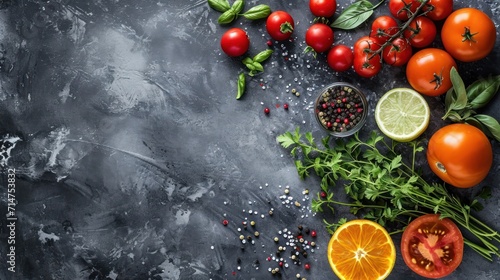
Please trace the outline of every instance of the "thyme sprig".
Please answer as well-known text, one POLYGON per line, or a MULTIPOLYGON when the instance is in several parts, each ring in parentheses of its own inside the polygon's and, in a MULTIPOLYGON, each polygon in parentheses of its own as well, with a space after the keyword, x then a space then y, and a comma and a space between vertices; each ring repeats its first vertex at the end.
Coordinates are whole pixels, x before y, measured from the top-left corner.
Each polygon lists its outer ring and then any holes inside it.
MULTIPOLYGON (((323 211, 326 207, 333 211, 335 206, 346 206, 350 208, 351 213, 377 222, 383 225, 394 224, 399 232, 414 218, 426 213, 439 213, 442 218, 449 217, 467 233, 463 236, 472 236, 475 240, 465 239, 465 243, 482 256, 491 261, 494 255, 499 256, 500 233, 482 222, 471 214, 471 210, 477 210, 483 208, 476 197, 468 204, 449 192, 443 184, 427 182, 416 169, 415 165, 417 154, 425 149, 420 143, 415 141, 407 143, 390 142, 374 131, 366 141, 362 141, 357 134, 347 140, 337 139, 332 147, 329 135, 321 139, 322 147, 318 146, 311 133, 302 134, 298 128, 293 132, 287 132, 277 137, 278 142, 292 154, 300 178, 304 179, 314 173, 321 178, 321 190, 327 193, 327 197, 319 196, 312 201, 312 210, 323 211), (335 200, 333 195, 335 186, 344 183, 344 190, 351 202, 343 202, 335 200), (411 149, 410 158, 405 160, 400 150, 411 149)), ((340 223, 346 222, 342 218, 338 224, 325 222, 327 229, 332 233, 340 223)))

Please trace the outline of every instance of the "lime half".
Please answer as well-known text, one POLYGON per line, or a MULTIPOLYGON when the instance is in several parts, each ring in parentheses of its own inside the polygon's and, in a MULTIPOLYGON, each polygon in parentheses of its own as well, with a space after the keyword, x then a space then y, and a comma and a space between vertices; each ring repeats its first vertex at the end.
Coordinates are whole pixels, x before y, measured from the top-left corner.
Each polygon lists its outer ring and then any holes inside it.
POLYGON ((375 119, 379 128, 387 137, 400 142, 407 142, 415 139, 423 133, 427 129, 430 119, 430 109, 425 99, 417 92, 408 88, 395 88, 385 93, 379 100, 375 109, 375 119))

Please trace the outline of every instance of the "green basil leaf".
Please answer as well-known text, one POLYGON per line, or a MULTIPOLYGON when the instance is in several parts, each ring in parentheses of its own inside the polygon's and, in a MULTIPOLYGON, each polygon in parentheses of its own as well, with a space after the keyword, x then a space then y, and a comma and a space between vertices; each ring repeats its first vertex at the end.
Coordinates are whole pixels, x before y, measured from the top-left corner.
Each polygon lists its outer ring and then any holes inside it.
POLYGON ((445 111, 448 112, 452 110, 453 110, 452 106, 456 100, 455 95, 453 88, 450 88, 447 92, 445 96, 445 111))
POLYGON ((237 100, 241 98, 244 94, 245 93, 246 81, 245 75, 244 73, 240 73, 238 78, 237 85, 237 93, 236 98, 237 100))
POLYGON ((467 91, 469 102, 472 108, 475 109, 481 108, 488 104, 500 89, 500 75, 494 77, 490 77, 487 79, 481 79, 475 82, 468 87, 467 91))
POLYGON ((268 5, 262 4, 261 4, 251 8, 244 13, 242 15, 246 18, 252 20, 256 20, 266 18, 271 14, 271 9, 268 5))
POLYGON ((255 61, 251 64, 254 66, 254 70, 257 71, 263 72, 264 70, 263 65, 262 67, 261 63, 255 61))
POLYGON ((253 61, 258 62, 262 62, 266 60, 270 57, 273 52, 273 50, 269 49, 262 51, 253 57, 253 61))
POLYGON ((462 120, 462 118, 458 112, 454 111, 450 111, 450 112, 446 114, 446 118, 444 119, 448 119, 452 121, 453 122, 461 122, 462 120))
POLYGON ((478 114, 473 117, 477 120, 484 126, 488 129, 489 133, 498 141, 500 142, 500 125, 498 121, 494 118, 488 115, 480 114, 478 114))
POLYGON ((242 62, 244 65, 252 64, 254 62, 252 58, 248 57, 247 57, 243 59, 242 62))
POLYGON ((218 21, 219 24, 228 24, 232 22, 237 16, 237 14, 231 9, 230 9, 226 11, 219 16, 218 21))
POLYGON ((368 0, 361 0, 352 4, 343 11, 339 16, 331 25, 332 28, 334 28, 346 30, 353 29, 357 27, 364 22, 373 14, 373 10, 386 0, 383 0, 375 6, 368 0))
POLYGON ((455 67, 452 67, 451 71, 450 72, 450 78, 453 85, 453 89, 455 89, 451 92, 455 94, 454 103, 450 104, 452 108, 456 110, 460 110, 466 107, 467 105, 467 95, 464 83, 458 72, 455 67))
POLYGON ((244 5, 244 1, 242 0, 236 0, 233 4, 230 10, 232 10, 236 16, 240 14, 243 9, 244 5))
POLYGON ((221 12, 225 12, 230 9, 230 5, 228 1, 226 0, 208 0, 208 3, 211 8, 217 11, 221 12))
MULTIPOLYGON (((252 71, 256 70, 255 66, 254 66, 253 62, 251 63, 245 64, 245 65, 248 69, 252 71)), ((253 74, 249 75, 252 76, 253 76, 253 74)))

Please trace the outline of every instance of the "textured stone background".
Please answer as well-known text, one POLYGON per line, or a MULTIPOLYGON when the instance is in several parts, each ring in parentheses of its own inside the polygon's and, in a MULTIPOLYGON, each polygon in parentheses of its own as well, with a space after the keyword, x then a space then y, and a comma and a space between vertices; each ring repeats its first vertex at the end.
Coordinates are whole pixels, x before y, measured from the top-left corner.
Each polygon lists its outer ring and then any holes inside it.
MULTIPOLYGON (((302 131, 312 131, 317 138, 324 136, 312 117, 312 102, 319 89, 334 81, 352 82, 366 93, 372 108, 363 135, 376 128, 373 113, 374 105, 383 93, 394 87, 408 87, 403 68, 385 67, 376 78, 362 79, 351 71, 338 75, 329 70, 323 54, 316 59, 304 52, 304 35, 313 18, 305 1, 246 1, 246 8, 259 4, 269 4, 273 10, 284 9, 296 19, 296 27, 292 42, 274 44, 274 55, 264 64, 265 72, 249 80, 243 100, 235 100, 237 74, 244 70, 240 62, 221 53, 218 40, 229 27, 217 24, 219 13, 209 8, 205 0, 190 1, 172 0, 141 1, 15 0, 0 3, 0 139, 13 145, 1 163, 16 170, 17 225, 16 237, 17 273, 6 272, 7 264, 0 261, 0 279, 273 279, 268 269, 276 267, 278 263, 265 260, 278 249, 272 238, 285 229, 295 232, 299 224, 317 231, 316 249, 298 266, 285 255, 289 267, 283 269, 283 279, 294 279, 297 272, 308 279, 336 279, 326 260, 325 251, 329 236, 321 223, 324 218, 332 222, 347 215, 347 209, 338 208, 335 216, 315 214, 310 211, 310 201, 320 188, 316 177, 301 181, 287 152, 276 143, 276 136, 299 126, 302 131), (243 229, 242 222, 255 220, 261 236, 246 244, 240 242, 238 227, 246 235, 253 233, 253 228, 243 229), (301 92, 300 98, 290 94, 292 87, 301 92), (264 106, 272 110, 267 117, 263 112, 264 106), (308 272, 303 267, 305 261, 312 266, 308 272), (288 112, 281 107, 285 103, 290 105, 288 112), (292 204, 295 199, 301 203, 300 208, 292 204), (230 221, 226 228, 222 224, 223 219, 230 221), (288 186, 290 193, 283 197, 288 186)), ((463 263, 448 279, 500 279, 500 261, 496 257, 491 264, 466 247, 463 263)), ((500 150, 494 142, 495 164, 485 183, 467 192, 476 192, 484 185, 493 186, 493 196, 477 216, 500 230, 500 184, 498 178, 500 150)), ((490 57, 478 62, 458 65, 467 85, 478 77, 500 73, 500 35, 490 57)), ((243 27, 251 38, 250 56, 265 49, 268 38, 263 21, 251 22, 240 17, 232 26, 243 27)), ((357 38, 366 34, 374 17, 389 12, 385 3, 366 24, 350 32, 336 31, 336 43, 352 45, 357 38)), ((500 23, 500 1, 455 1, 455 8, 471 6, 481 9, 493 18, 497 27, 500 23)), ((427 138, 442 125, 443 100, 429 97, 433 120, 423 138, 427 138)), ((398 250, 398 259, 390 279, 422 279, 405 267, 398 250)), ((6 256, 8 231, 2 218, 0 222, 0 253, 6 256)), ((2 217, 7 210, 6 175, 2 172, 0 210, 2 217)), ((500 119, 500 102, 496 99, 486 112, 500 119)), ((338 0, 338 13, 353 1, 338 0)), ((395 234, 394 239, 398 245, 400 236, 395 234)))

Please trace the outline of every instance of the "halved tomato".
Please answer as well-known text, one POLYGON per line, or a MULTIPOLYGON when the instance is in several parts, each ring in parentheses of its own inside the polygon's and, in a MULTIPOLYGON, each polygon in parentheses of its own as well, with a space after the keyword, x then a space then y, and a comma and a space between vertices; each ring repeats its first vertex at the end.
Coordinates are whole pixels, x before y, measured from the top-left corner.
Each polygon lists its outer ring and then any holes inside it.
POLYGON ((401 244, 401 251, 404 261, 411 270, 424 277, 436 279, 447 276, 455 270, 461 263, 463 256, 463 250, 464 244, 463 237, 459 229, 453 221, 447 218, 441 219, 439 214, 427 214, 417 218, 410 223, 403 232, 401 244))

